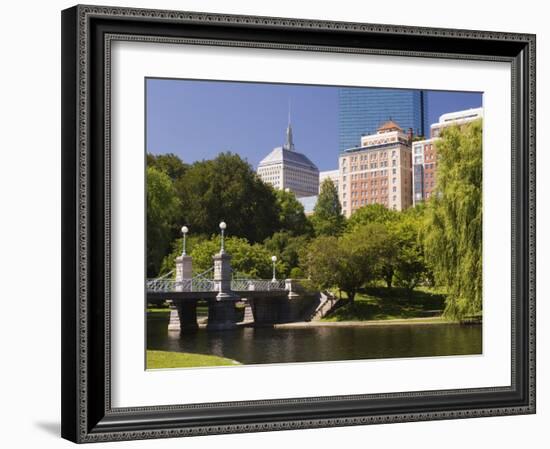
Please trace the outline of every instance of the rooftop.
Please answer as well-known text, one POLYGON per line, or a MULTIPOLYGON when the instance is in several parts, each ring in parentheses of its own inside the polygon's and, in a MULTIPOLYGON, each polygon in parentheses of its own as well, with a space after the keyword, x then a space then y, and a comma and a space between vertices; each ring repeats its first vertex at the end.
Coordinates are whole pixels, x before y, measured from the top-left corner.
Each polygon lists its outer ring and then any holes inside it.
POLYGON ((395 122, 394 121, 390 119, 390 120, 381 125, 378 129, 378 133, 383 133, 393 131, 399 131, 403 132, 402 128, 395 122))
POLYGON ((333 176, 338 176, 339 174, 339 169, 334 169, 332 170, 320 171, 320 176, 328 177, 333 176))
POLYGON ((319 171, 317 167, 308 157, 301 153, 281 147, 276 147, 264 158, 259 162, 259 167, 269 165, 281 163, 288 164, 295 164, 300 165, 315 171, 319 171))
POLYGON ((455 121, 471 119, 480 118, 483 116, 483 107, 479 108, 473 108, 465 110, 458 111, 446 113, 439 117, 439 122, 431 125, 431 127, 440 126, 441 124, 455 121))
POLYGON ((286 141, 283 146, 274 148, 267 156, 260 161, 258 168, 268 165, 281 164, 290 164, 299 165, 305 168, 315 171, 319 171, 317 167, 308 157, 301 153, 295 151, 295 147, 293 139, 292 127, 290 121, 290 108, 289 111, 289 121, 286 132, 286 141))

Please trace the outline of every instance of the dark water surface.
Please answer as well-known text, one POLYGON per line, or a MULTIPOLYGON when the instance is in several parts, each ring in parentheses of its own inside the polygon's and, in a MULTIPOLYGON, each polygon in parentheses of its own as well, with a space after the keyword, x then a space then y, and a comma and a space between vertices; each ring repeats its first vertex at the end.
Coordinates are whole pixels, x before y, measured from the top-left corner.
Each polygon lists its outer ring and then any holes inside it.
POLYGON ((482 350, 481 325, 436 324, 356 326, 334 326, 287 328, 240 328, 236 330, 212 332, 201 329, 194 334, 180 336, 178 331, 167 331, 167 320, 149 318, 147 322, 147 349, 208 354, 234 359, 244 364, 300 362, 349 360, 362 359, 453 355, 480 354, 482 350))

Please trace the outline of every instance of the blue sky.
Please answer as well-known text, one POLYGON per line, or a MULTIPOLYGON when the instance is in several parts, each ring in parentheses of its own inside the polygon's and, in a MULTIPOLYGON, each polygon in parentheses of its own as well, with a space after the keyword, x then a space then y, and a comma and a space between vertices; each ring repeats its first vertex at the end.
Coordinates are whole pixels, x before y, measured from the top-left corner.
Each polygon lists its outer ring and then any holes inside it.
MULTIPOLYGON (((147 151, 154 154, 175 153, 185 162, 190 163, 199 160, 214 158, 220 151, 231 151, 239 154, 254 166, 275 147, 283 144, 288 120, 288 110, 290 101, 292 124, 296 149, 305 154, 323 171, 337 168, 338 148, 338 87, 250 83, 157 79, 147 79, 146 99, 147 103, 147 151)), ((481 93, 447 92, 428 91, 429 123, 436 122, 442 113, 481 106, 482 97, 481 93)))

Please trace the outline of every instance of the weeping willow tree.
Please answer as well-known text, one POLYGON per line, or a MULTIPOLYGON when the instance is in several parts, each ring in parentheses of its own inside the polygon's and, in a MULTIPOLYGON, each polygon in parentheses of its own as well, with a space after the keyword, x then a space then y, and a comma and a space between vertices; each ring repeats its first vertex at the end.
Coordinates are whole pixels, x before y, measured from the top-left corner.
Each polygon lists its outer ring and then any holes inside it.
POLYGON ((434 274, 436 283, 446 287, 448 292, 444 314, 451 319, 461 319, 468 316, 481 314, 482 308, 482 122, 478 120, 467 125, 450 127, 443 131, 441 139, 437 141, 438 163, 436 186, 436 193, 430 201, 427 212, 427 224, 425 232, 425 252, 427 260, 434 274))

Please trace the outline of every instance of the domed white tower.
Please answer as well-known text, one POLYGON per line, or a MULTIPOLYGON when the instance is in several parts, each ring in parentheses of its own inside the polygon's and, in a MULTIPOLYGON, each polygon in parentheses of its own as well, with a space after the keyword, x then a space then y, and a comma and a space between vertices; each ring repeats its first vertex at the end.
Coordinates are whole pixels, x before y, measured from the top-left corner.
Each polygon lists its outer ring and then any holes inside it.
POLYGON ((286 141, 283 146, 274 148, 258 165, 257 173, 264 182, 272 185, 276 189, 293 191, 297 197, 304 197, 318 194, 319 184, 319 171, 316 165, 305 155, 296 151, 293 139, 292 127, 290 121, 290 112, 289 114, 289 121, 286 132, 286 141))

